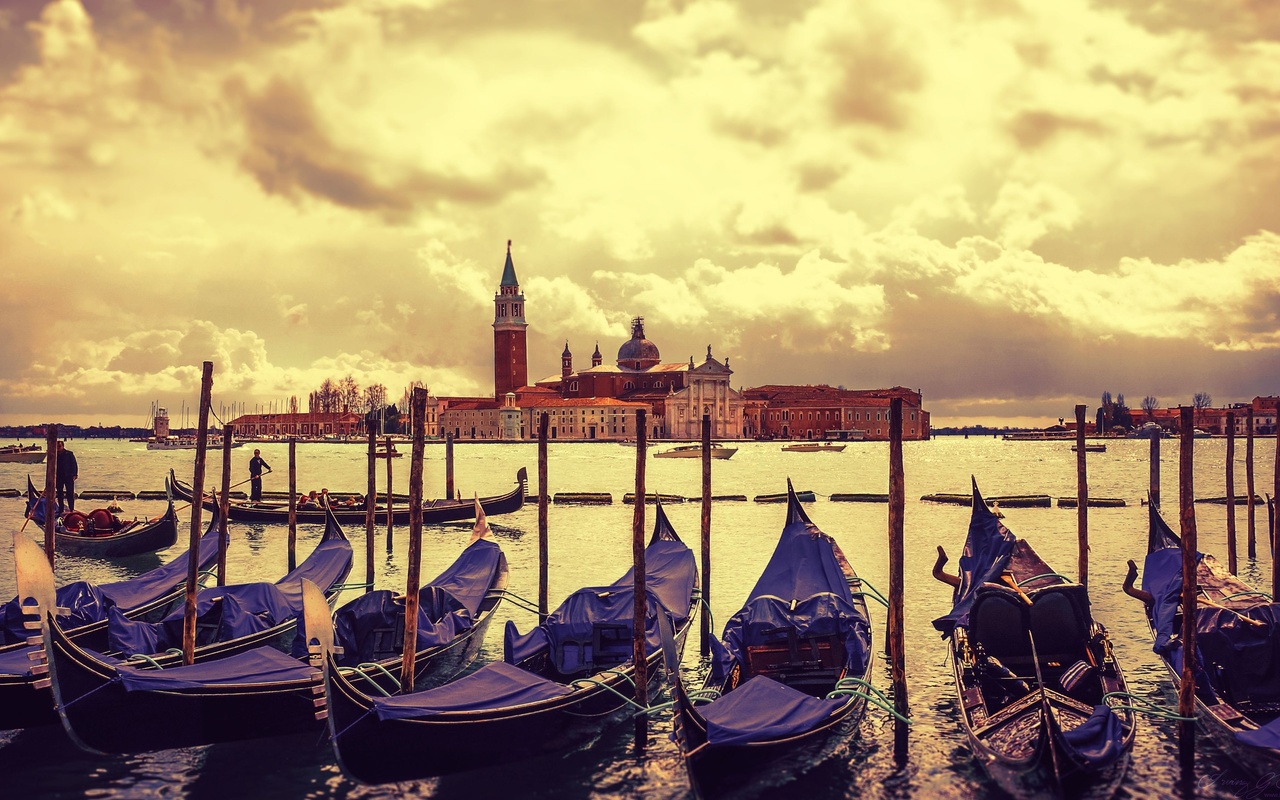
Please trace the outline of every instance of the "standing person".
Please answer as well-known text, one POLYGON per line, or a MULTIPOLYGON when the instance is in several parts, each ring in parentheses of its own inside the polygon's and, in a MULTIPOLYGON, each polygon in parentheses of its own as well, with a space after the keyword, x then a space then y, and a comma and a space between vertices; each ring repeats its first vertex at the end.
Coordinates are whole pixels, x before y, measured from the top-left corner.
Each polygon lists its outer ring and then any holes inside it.
POLYGON ((264 467, 268 473, 272 472, 271 468, 261 457, 259 449, 255 449, 253 457, 249 463, 249 467, 251 486, 251 494, 250 498, 252 502, 260 502, 262 499, 262 477, 264 467))
POLYGON ((56 445, 56 469, 57 499, 59 507, 73 512, 75 499, 74 483, 78 476, 78 466, 76 458, 73 452, 65 448, 65 440, 59 440, 56 445), (66 498, 64 507, 64 489, 66 498))

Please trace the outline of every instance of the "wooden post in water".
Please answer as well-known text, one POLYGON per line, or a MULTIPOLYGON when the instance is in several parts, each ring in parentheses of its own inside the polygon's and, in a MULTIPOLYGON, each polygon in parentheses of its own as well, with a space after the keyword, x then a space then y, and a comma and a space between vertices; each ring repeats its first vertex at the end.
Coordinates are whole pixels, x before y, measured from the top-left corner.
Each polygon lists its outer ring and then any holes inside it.
POLYGON ((1278 549, 1277 544, 1280 540, 1280 510, 1275 508, 1275 504, 1280 502, 1280 413, 1276 421, 1276 441, 1273 480, 1273 489, 1269 512, 1272 567, 1272 598, 1280 596, 1280 565, 1277 564, 1276 553, 1278 549))
POLYGON ((193 555, 198 552, 201 533, 201 514, 203 507, 204 484, 209 412, 211 401, 213 366, 212 361, 204 361, 203 366, 193 478, 189 544, 187 579, 185 590, 183 635, 182 645, 184 665, 193 665, 196 642, 196 618, 198 582, 198 559, 193 555))
POLYGON ((545 620, 548 614, 549 575, 548 570, 549 548, 549 536, 548 437, 549 415, 546 411, 539 414, 538 439, 538 566, 539 571, 538 596, 538 610, 540 621, 545 620))
POLYGON ((1234 470, 1235 448, 1235 412, 1228 412, 1226 416, 1227 440, 1225 462, 1226 484, 1226 512, 1228 559, 1229 570, 1233 575, 1237 575, 1237 555, 1234 470))
POLYGON ((387 469, 386 492, 387 501, 386 506, 386 552, 390 554, 393 550, 393 524, 394 520, 393 505, 393 489, 392 444, 390 436, 385 436, 385 442, 387 469))
POLYGON ((1254 469, 1254 420, 1253 409, 1251 405, 1246 411, 1246 481, 1247 503, 1247 557, 1251 560, 1256 559, 1255 496, 1254 469))
POLYGON ((710 654, 710 639, 714 634, 709 613, 710 603, 711 557, 711 452, 711 429, 710 414, 704 413, 702 419, 701 434, 702 454, 701 534, 702 598, 703 605, 701 616, 701 654, 705 658, 710 654))
MULTIPOLYGON (((646 632, 646 613, 647 609, 644 519, 647 495, 645 478, 647 447, 647 432, 646 410, 636 409, 636 463, 632 534, 633 538, 634 597, 633 612, 633 654, 635 678, 635 701, 642 708, 648 708, 648 688, 646 632)), ((636 747, 643 749, 647 743, 647 714, 641 713, 635 717, 636 747)))
POLYGON ((375 512, 377 492, 376 487, 376 431, 369 425, 368 435, 366 509, 365 525, 366 541, 366 593, 372 592, 375 579, 375 561, 374 557, 375 543, 375 512))
POLYGON ((297 496, 296 447, 296 437, 290 436, 288 444, 289 491, 290 495, 288 520, 287 555, 288 571, 292 572, 296 568, 297 496))
POLYGON ((450 500, 454 499, 455 494, 454 471, 454 439, 452 433, 446 433, 445 442, 445 497, 450 500))
POLYGON ((1078 495, 1077 506, 1078 552, 1078 582, 1087 588, 1089 559, 1088 530, 1088 500, 1089 496, 1087 474, 1087 450, 1085 434, 1085 421, 1086 405, 1076 404, 1075 411, 1077 430, 1077 491, 1078 495))
MULTIPOLYGON (((1194 717, 1195 711, 1196 620, 1197 616, 1196 564, 1197 534, 1194 506, 1193 471, 1194 427, 1193 407, 1180 407, 1180 430, 1179 489, 1182 557, 1182 607, 1183 611, 1182 642, 1183 662, 1179 695, 1179 715, 1188 718, 1194 717)), ((1195 721, 1181 721, 1180 726, 1180 759, 1183 783, 1188 786, 1193 784, 1195 745, 1195 721)))
POLYGON ((226 586, 227 528, 227 520, 229 512, 229 492, 231 484, 231 447, 234 430, 234 426, 228 423, 223 426, 222 469, 222 479, 221 494, 219 502, 220 509, 219 528, 219 542, 217 564, 217 586, 226 586))
POLYGON ((425 388, 415 387, 411 399, 413 438, 409 484, 409 530, 406 599, 405 608, 404 644, 401 669, 401 693, 408 694, 414 691, 414 680, 419 601, 422 533, 423 461, 425 446, 425 415, 427 392, 425 388))
POLYGON ((58 424, 51 423, 46 426, 46 470, 44 496, 45 500, 44 529, 44 552, 52 570, 55 565, 55 555, 56 541, 55 530, 57 518, 57 456, 58 424))
POLYGON ((1150 444, 1150 467, 1149 488, 1150 502, 1158 508, 1160 507, 1160 441, 1163 435, 1163 431, 1154 431, 1151 437, 1150 444))
MULTIPOLYGON (((903 718, 909 714, 906 676, 904 626, 904 526, 905 492, 902 447, 902 398, 893 397, 890 404, 889 445, 889 480, 888 539, 889 571, 888 598, 889 602, 887 627, 891 676, 895 709, 903 718)), ((895 719, 895 755, 900 761, 906 758, 908 725, 900 719, 895 719)))

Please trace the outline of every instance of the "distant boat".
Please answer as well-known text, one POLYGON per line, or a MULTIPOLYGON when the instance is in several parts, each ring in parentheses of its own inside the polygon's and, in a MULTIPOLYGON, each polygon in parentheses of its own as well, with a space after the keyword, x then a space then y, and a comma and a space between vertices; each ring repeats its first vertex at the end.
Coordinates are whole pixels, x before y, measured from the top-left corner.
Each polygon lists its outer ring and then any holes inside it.
MULTIPOLYGON (((654 453, 654 458, 700 458, 702 454, 702 444, 690 444, 677 446, 664 451, 658 451, 654 453)), ((737 452, 737 448, 733 448, 718 444, 711 444, 710 454, 713 459, 729 459, 737 452)))
POLYGON ((43 462, 45 457, 45 451, 37 445, 30 445, 24 446, 16 444, 0 447, 0 463, 15 463, 34 464, 43 462))
POLYGON ((1001 438, 1006 441, 1043 441, 1054 440, 1075 439, 1074 433, 1065 432, 1029 431, 1006 434, 1001 438))
MULTIPOLYGON (((1090 444, 1086 443, 1085 448, 1085 452, 1106 452, 1106 445, 1101 443, 1090 444)), ((1073 444, 1071 448, 1072 452, 1078 452, 1078 445, 1073 444)))
MULTIPOLYGON (((146 440, 146 450, 194 450, 197 446, 197 441, 195 437, 154 437, 146 440)), ((222 441, 220 437, 208 437, 207 448, 211 450, 222 448, 222 441)), ((245 442, 233 440, 230 447, 234 448, 242 446, 245 442)))
POLYGON ((1162 427, 1156 422, 1148 421, 1128 434, 1128 438, 1150 439, 1156 436, 1164 436, 1166 435, 1162 427))
POLYGON ((836 444, 829 442, 804 442, 782 446, 781 450, 785 452, 841 452, 848 446, 844 444, 836 444))

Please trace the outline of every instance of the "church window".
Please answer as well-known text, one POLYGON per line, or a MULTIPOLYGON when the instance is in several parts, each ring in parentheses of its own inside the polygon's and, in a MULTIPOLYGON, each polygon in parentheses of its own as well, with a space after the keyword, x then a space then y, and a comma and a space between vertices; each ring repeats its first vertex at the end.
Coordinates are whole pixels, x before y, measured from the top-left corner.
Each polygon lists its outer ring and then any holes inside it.
POLYGON ((634 384, 631 380, 624 383, 624 389, 628 391, 635 389, 634 384))
POLYGON ((659 389, 663 388, 663 382, 661 381, 655 381, 654 386, 655 389, 659 389))
POLYGON ((571 381, 569 387, 570 391, 574 392, 578 391, 578 381, 571 381))

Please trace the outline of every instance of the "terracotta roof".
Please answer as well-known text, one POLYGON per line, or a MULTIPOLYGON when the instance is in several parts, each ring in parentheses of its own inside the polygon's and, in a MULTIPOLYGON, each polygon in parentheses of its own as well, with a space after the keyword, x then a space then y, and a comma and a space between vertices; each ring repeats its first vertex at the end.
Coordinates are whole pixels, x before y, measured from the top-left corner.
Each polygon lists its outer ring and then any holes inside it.
POLYGON ((567 407, 573 408, 583 407, 648 408, 648 403, 630 402, 614 398, 563 398, 557 396, 541 398, 529 398, 529 402, 522 404, 522 407, 531 408, 567 407))

